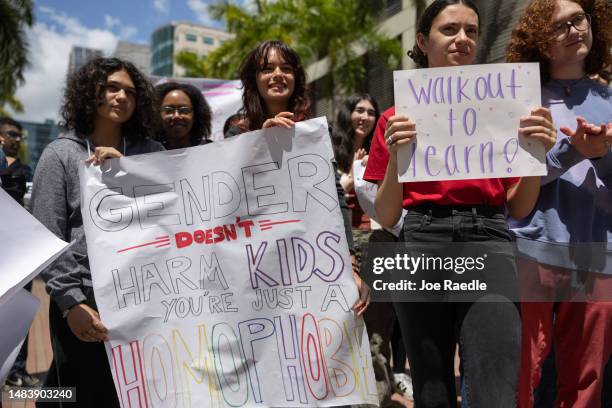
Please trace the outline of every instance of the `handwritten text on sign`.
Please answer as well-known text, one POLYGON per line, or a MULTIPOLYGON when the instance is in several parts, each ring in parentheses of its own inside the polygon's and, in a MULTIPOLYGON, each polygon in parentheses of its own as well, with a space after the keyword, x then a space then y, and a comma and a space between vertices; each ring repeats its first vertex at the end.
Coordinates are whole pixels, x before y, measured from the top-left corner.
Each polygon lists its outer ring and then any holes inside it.
POLYGON ((519 121, 521 116, 529 115, 531 110, 541 105, 539 71, 538 64, 491 64, 398 71, 394 72, 395 101, 397 114, 403 114, 416 123, 417 141, 401 148, 398 154, 399 178, 402 182, 417 181, 451 180, 542 175, 546 173, 543 147, 540 142, 518 138, 519 121))
POLYGON ((316 119, 298 124, 294 130, 276 128, 252 133, 218 143, 176 151, 155 153, 109 161, 107 168, 82 167, 83 209, 95 294, 103 322, 109 327, 111 340, 106 347, 122 407, 330 406, 377 402, 367 337, 361 320, 356 320, 351 307, 357 298, 337 197, 326 120, 316 119))

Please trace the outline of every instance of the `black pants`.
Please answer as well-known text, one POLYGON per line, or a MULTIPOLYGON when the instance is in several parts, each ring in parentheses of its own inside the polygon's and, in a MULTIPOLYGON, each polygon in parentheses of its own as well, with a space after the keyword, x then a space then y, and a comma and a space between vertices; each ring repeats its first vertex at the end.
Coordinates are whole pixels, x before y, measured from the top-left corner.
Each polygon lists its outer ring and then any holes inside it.
MULTIPOLYGON (((457 343, 460 351, 462 377, 467 405, 476 408, 487 407, 515 407, 520 357, 520 318, 518 306, 509 300, 496 302, 450 303, 446 302, 398 303, 394 304, 403 335, 411 370, 416 408, 456 407, 457 395, 454 372, 454 357, 457 343)), ((406 242, 503 242, 512 240, 507 227, 502 209, 485 208, 481 207, 462 208, 433 207, 428 209, 419 208, 409 212, 405 218, 402 240, 406 242)), ((513 274, 510 280, 516 285, 516 270, 512 263, 510 270, 499 273, 513 274)))
MULTIPOLYGON (((119 404, 103 342, 84 342, 80 340, 72 333, 55 302, 51 300, 49 313, 51 338, 54 357, 45 382, 44 387, 76 387, 76 403, 64 403, 36 402, 36 408, 64 407, 95 408, 110 408, 119 407, 119 404)), ((91 288, 86 288, 87 304, 97 310, 93 297, 93 292, 91 288)))

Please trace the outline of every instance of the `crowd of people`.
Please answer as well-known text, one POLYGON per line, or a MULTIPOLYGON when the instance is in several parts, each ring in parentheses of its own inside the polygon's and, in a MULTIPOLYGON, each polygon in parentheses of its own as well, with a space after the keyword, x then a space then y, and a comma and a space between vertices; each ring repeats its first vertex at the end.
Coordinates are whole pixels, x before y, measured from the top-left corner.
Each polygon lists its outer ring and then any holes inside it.
MULTIPOLYGON (((604 380, 612 351, 612 302, 604 300, 518 302, 506 298, 496 302, 428 303, 406 302, 370 303, 370 289, 358 273, 371 243, 380 242, 429 243, 516 243, 522 255, 507 268, 487 271, 489 280, 521 287, 523 279, 539 279, 536 285, 542 292, 558 292, 577 268, 589 269, 595 256, 600 265, 612 265, 612 97, 606 73, 612 62, 612 8, 607 0, 534 0, 520 17, 507 48, 507 62, 539 62, 543 104, 516 121, 520 137, 543 146, 546 156, 547 176, 538 176, 402 183, 398 181, 398 149, 420 138, 418 126, 406 115, 396 114, 394 106, 382 110, 369 94, 356 94, 344 100, 330 130, 335 155, 336 185, 359 298, 352 309, 364 317, 368 331, 387 364, 381 379, 389 384, 379 395, 381 407, 401 406, 397 395, 413 399, 416 407, 456 407, 459 393, 463 407, 512 407, 553 406, 538 385, 554 375, 554 407, 604 407, 612 379, 604 380), (354 162, 366 165, 364 179, 378 185, 374 214, 365 214, 355 196, 354 162), (455 355, 460 355, 460 390, 455 387, 455 355), (599 250, 585 254, 575 244, 594 244, 599 250), (404 211, 403 226, 398 237, 391 232, 404 211), (548 359, 554 361, 554 373, 542 369, 548 359)), ((70 386, 79 389, 79 407, 119 407, 103 342, 108 339, 108 331, 97 312, 81 214, 78 167, 83 160, 96 166, 108 159, 210 143, 212 112, 201 92, 193 86, 171 82, 154 87, 131 63, 113 58, 94 58, 68 79, 61 112, 63 133, 46 147, 38 163, 33 180, 31 211, 50 231, 73 245, 41 275, 51 298, 49 314, 54 358, 44 386, 70 386)), ((300 56, 280 40, 260 43, 244 59, 239 74, 243 89, 243 108, 226 121, 225 137, 271 127, 289 128, 313 116, 312 102, 300 56)), ((477 7, 471 0, 435 0, 423 11, 417 26, 416 43, 409 54, 418 68, 439 68, 474 64, 483 23, 477 7)), ((0 137, 5 157, 0 157, 1 185, 20 202, 31 174, 16 158, 22 129, 16 121, 0 120, 0 137)), ((8 380, 14 385, 37 385, 25 370, 23 349, 8 380)), ((593 290, 611 293, 610 275, 589 273, 585 285, 593 290)), ((37 406, 55 406, 40 401, 37 406)))

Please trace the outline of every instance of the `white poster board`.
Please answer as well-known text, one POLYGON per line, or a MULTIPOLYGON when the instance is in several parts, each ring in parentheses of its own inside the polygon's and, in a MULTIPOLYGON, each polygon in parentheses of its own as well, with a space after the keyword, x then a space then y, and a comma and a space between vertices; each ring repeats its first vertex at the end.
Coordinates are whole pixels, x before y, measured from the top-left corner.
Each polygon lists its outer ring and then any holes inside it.
POLYGON ((40 301, 29 292, 24 289, 20 288, 16 292, 0 306, 0 385, 4 383, 13 365, 38 309, 40 301))
POLYGON ((320 118, 298 123, 294 129, 271 128, 204 146, 110 160, 101 168, 84 166, 80 169, 83 215, 96 300, 103 323, 109 328, 108 357, 122 407, 165 407, 186 406, 209 407, 307 407, 378 403, 366 330, 351 308, 357 298, 331 161, 333 156, 326 119, 320 118))
POLYGON ((242 85, 240 80, 227 80, 203 78, 175 78, 153 77, 153 81, 157 84, 173 81, 192 85, 201 90, 205 98, 211 109, 212 116, 211 131, 211 140, 215 141, 223 139, 223 128, 225 121, 242 107, 242 85))
POLYGON ((399 149, 398 156, 399 181, 404 182, 514 177, 546 174, 544 146, 539 142, 518 137, 519 118, 530 114, 531 109, 541 106, 539 67, 537 63, 493 64, 395 71, 394 78, 395 105, 397 114, 403 114, 416 123, 417 140, 399 149))
POLYGON ((0 187, 0 207, 2 211, 2 216, 0 224, 0 237, 2 244, 0 248, 0 305, 7 301, 24 286, 67 249, 69 244, 59 239, 45 227, 0 187))

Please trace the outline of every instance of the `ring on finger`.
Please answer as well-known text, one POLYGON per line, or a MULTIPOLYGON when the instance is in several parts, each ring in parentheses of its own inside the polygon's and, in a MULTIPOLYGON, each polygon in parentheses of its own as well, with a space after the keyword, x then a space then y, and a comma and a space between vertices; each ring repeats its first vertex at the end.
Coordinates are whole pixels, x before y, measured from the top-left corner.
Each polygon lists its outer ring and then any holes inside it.
POLYGON ((388 137, 387 142, 387 144, 391 145, 391 143, 392 145, 394 141, 393 139, 394 135, 392 134, 388 137))

